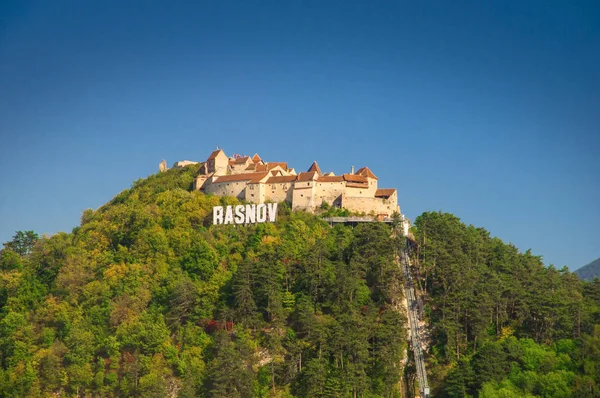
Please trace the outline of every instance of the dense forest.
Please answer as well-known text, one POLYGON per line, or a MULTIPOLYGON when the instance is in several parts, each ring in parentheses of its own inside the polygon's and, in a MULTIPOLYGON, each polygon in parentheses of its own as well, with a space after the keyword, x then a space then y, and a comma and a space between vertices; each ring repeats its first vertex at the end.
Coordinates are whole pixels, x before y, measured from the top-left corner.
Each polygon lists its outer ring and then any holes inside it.
MULTIPOLYGON (((0 397, 86 396, 163 397, 403 397, 411 394, 414 370, 407 348, 401 272, 395 262, 396 251, 405 245, 404 238, 395 236, 388 225, 380 223, 331 227, 318 217, 280 205, 276 223, 243 226, 211 225, 212 206, 238 203, 234 198, 219 198, 190 190, 197 166, 190 166, 140 179, 101 208, 83 212, 80 225, 71 232, 39 237, 34 231, 19 231, 0 253, 0 397)), ((430 333, 427 363, 433 397, 592 397, 600 395, 600 281, 583 282, 567 270, 544 266, 540 258, 491 237, 485 229, 467 226, 451 214, 432 212, 418 216, 414 226, 414 272, 420 288, 430 333)))
POLYGON ((416 218, 414 229, 417 245, 418 262, 415 271, 418 275, 424 295, 431 334, 431 350, 428 372, 435 388, 433 396, 497 398, 524 397, 600 397, 600 281, 583 282, 565 267, 559 270, 551 266, 545 267, 540 257, 534 256, 530 252, 520 253, 514 246, 492 237, 485 229, 467 226, 456 217, 446 213, 428 212, 416 218))
POLYGON ((234 198, 221 198, 191 191, 191 185, 198 168, 175 169, 138 181, 101 208, 83 212, 80 225, 71 232, 41 238, 31 231, 17 233, 0 254, 0 395, 10 397, 38 396, 251 397, 397 396, 406 348, 404 318, 398 307, 402 285, 398 268, 394 265, 394 248, 402 243, 390 237, 390 228, 383 224, 332 228, 314 215, 293 212, 281 205, 277 223, 242 226, 210 226, 213 206, 237 203, 234 198))

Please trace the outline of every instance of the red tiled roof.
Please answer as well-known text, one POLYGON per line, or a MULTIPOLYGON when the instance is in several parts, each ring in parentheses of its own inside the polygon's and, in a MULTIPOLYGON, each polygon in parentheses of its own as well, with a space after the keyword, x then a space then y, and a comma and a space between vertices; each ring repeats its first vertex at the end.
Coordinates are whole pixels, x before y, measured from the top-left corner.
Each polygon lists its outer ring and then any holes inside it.
POLYGON ((297 176, 292 175, 290 176, 273 176, 266 180, 266 183, 270 184, 273 183, 284 183, 291 182, 296 180, 297 176))
POLYGON ((270 170, 278 166, 280 166, 282 169, 287 170, 287 162, 267 162, 266 164, 268 168, 268 170, 270 170))
POLYGON ((367 178, 361 175, 351 174, 343 174, 343 177, 345 181, 352 182, 366 183, 368 182, 367 178))
POLYGON ((256 170, 257 166, 257 164, 252 163, 250 164, 249 164, 247 168, 244 170, 256 170))
POLYGON ((257 182, 266 177, 268 173, 263 172, 261 173, 252 173, 238 174, 222 176, 217 177, 214 183, 232 182, 243 181, 257 182))
POLYGON ((310 181, 314 180, 317 176, 317 173, 314 171, 310 172, 302 172, 298 174, 297 179, 299 181, 310 181))
POLYGON ((317 173, 319 176, 323 174, 322 173, 316 161, 315 160, 307 171, 308 172, 317 172, 317 173))
POLYGON ((252 157, 252 161, 255 163, 259 163, 262 160, 258 154, 257 153, 252 157))
POLYGON ((356 174, 366 177, 369 177, 378 180, 378 179, 372 172, 368 167, 363 167, 356 172, 356 174))
POLYGON ((344 180, 343 176, 320 176, 317 181, 320 182, 343 182, 344 180))
POLYGON ((378 189, 375 194, 375 197, 384 198, 388 198, 393 195, 396 191, 396 189, 378 189))
POLYGON ((287 163, 285 162, 267 162, 269 163, 261 164, 256 164, 256 171, 269 171, 279 166, 280 167, 285 170, 287 170, 287 163))
POLYGON ((218 149, 214 151, 210 154, 210 155, 207 160, 210 160, 216 158, 219 153, 222 152, 223 152, 224 155, 224 153, 223 150, 219 149, 218 149))
POLYGON ((243 156, 245 157, 241 157, 233 160, 234 164, 243 164, 247 162, 247 161, 251 159, 247 156, 243 156))

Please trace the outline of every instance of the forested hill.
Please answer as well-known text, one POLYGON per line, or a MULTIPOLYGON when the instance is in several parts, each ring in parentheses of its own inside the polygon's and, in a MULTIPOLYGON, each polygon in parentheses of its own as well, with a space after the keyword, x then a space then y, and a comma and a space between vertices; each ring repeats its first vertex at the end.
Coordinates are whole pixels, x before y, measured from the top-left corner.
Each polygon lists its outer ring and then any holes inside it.
POLYGON ((582 279, 591 281, 595 278, 600 278, 600 257, 592 262, 576 270, 575 273, 582 279))
MULTIPOLYGON (((198 166, 189 166, 141 179, 96 211, 86 210, 74 231, 40 238, 32 231, 18 232, 0 253, 0 397, 49 396, 230 397, 407 397, 414 391, 414 367, 406 352, 405 316, 401 313, 402 277, 395 263, 395 249, 404 246, 403 238, 392 238, 390 227, 381 223, 331 228, 316 216, 301 212, 293 213, 282 203, 276 223, 244 226, 211 225, 212 206, 238 203, 235 199, 214 197, 190 190, 198 166)), ((443 213, 425 213, 415 220, 415 279, 424 294, 426 320, 431 333, 427 364, 434 397, 592 397, 600 395, 600 281, 583 282, 566 269, 545 268, 539 258, 490 236, 485 229, 465 225, 455 216, 443 213)))
POLYGON ((432 344, 429 371, 435 396, 464 397, 600 397, 600 281, 583 282, 566 267, 559 270, 551 266, 546 268, 540 258, 528 252, 521 253, 513 246, 491 236, 485 229, 466 225, 453 215, 441 213, 424 213, 415 220, 415 230, 419 263, 416 268, 423 288, 427 293, 427 309, 432 337, 432 344))
POLYGON ((276 224, 209 226, 213 206, 237 203, 233 198, 220 198, 190 191, 197 167, 179 168, 138 181, 96 211, 84 211, 79 228, 39 240, 33 232, 18 233, 0 254, 0 396, 85 396, 187 397, 348 396, 396 396, 405 346, 404 317, 396 310, 401 284, 394 260, 394 243, 388 226, 381 224, 331 228, 317 217, 281 206, 276 224))

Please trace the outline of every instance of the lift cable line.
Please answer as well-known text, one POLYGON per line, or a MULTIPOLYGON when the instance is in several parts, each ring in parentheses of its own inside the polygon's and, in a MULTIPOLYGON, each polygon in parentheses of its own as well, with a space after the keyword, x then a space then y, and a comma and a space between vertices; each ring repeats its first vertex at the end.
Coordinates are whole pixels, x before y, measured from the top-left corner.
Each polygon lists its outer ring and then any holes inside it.
POLYGON ((404 280, 405 296, 407 304, 411 346, 413 351, 420 393, 421 397, 425 398, 429 398, 429 388, 425 366, 421 335, 421 329, 419 326, 419 313, 420 303, 415 294, 415 290, 412 276, 410 270, 410 263, 409 252, 407 243, 400 256, 400 263, 404 276, 404 280))

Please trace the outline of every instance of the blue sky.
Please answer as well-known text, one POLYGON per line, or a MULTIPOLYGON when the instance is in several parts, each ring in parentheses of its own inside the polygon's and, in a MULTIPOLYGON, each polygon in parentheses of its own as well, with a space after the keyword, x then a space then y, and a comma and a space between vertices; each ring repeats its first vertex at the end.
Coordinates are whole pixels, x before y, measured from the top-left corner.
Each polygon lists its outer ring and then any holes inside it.
POLYGON ((543 256, 545 262, 576 269, 600 256, 600 4, 596 1, 432 1, 418 2, 286 1, 201 2, 95 1, 0 1, 0 241, 8 241, 16 231, 32 229, 41 234, 73 229, 85 208, 97 208, 139 178, 156 172, 160 160, 204 160, 218 144, 229 154, 259 154, 266 160, 287 161, 298 170, 307 169, 315 159, 323 170, 341 173, 367 164, 380 179, 380 187, 398 187, 401 210, 412 219, 425 210, 448 211, 520 248, 543 256))

